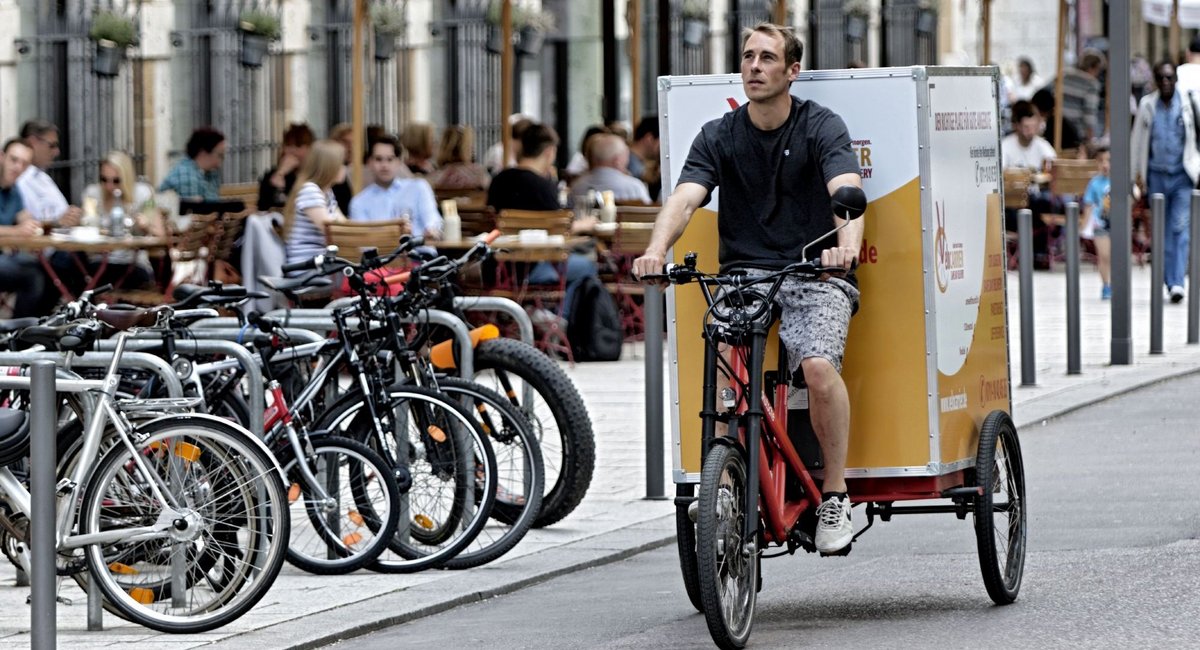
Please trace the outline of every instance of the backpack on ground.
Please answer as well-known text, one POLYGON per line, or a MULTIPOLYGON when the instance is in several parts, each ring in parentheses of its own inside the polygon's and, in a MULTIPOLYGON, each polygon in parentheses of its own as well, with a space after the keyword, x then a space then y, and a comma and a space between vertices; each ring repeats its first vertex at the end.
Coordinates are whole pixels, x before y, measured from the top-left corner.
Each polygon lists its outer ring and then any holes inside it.
POLYGON ((620 359, 623 337, 621 318, 615 302, 598 277, 588 276, 579 281, 579 285, 575 288, 570 312, 568 316, 568 334, 576 361, 612 361, 620 359))

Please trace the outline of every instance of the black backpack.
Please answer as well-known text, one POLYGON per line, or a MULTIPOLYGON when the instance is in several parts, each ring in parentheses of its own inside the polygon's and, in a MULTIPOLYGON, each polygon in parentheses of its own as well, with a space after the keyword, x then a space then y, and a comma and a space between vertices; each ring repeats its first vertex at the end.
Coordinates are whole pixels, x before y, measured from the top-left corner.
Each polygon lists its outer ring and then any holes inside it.
POLYGON ((568 318, 568 333, 575 361, 612 361, 620 359, 623 337, 621 317, 614 300, 597 276, 588 276, 580 280, 575 289, 571 308, 568 318))

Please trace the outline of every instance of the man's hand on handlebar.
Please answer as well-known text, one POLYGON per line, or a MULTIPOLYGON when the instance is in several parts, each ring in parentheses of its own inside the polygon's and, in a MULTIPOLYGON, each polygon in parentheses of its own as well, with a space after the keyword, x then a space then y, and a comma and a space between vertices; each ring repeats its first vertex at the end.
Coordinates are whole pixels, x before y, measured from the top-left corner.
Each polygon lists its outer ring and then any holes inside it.
MULTIPOLYGON (((647 250, 642 256, 635 259, 633 263, 632 272, 635 279, 640 281, 644 276, 662 274, 665 263, 665 255, 657 253, 656 251, 647 250)), ((656 283, 665 285, 665 281, 657 280, 656 283)))
POLYGON ((828 267, 840 267, 850 270, 859 256, 859 251, 850 247, 833 247, 822 251, 820 260, 821 266, 828 267))

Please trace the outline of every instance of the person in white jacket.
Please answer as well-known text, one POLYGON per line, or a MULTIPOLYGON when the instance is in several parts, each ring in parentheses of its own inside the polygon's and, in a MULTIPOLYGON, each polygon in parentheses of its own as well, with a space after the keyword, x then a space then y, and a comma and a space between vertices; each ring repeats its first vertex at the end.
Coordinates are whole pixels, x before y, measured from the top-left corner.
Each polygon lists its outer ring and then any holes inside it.
POLYGON ((1158 89, 1141 99, 1133 126, 1131 140, 1131 167, 1136 185, 1145 192, 1164 194, 1166 202, 1166 226, 1164 236, 1164 281, 1173 304, 1183 301, 1189 244, 1189 207, 1192 191, 1200 177, 1200 153, 1196 139, 1196 119, 1200 112, 1194 93, 1176 92, 1176 71, 1173 63, 1163 62, 1154 67, 1154 80, 1158 89))

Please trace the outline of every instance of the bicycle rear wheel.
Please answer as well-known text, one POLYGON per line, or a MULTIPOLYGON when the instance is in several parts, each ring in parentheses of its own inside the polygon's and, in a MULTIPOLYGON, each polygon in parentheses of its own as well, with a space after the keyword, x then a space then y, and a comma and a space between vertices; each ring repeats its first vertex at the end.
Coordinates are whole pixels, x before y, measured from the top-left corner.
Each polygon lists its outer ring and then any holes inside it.
POLYGON ((758 557, 748 557, 742 552, 746 543, 743 534, 746 516, 758 516, 745 511, 747 480, 746 466, 741 451, 720 443, 710 448, 702 469, 699 498, 699 515, 696 529, 699 584, 705 616, 712 639, 721 648, 743 648, 750 636, 757 593, 758 557))
POLYGON ((320 575, 346 574, 366 566, 386 550, 399 522, 399 489, 389 463, 362 443, 347 438, 330 436, 312 440, 312 453, 307 460, 309 469, 329 498, 328 502, 322 500, 314 487, 309 485, 299 468, 299 462, 291 452, 280 460, 289 483, 288 497, 291 515, 291 531, 287 552, 288 562, 307 572, 320 575))
POLYGON ((244 431, 222 422, 188 416, 161 418, 138 429, 146 438, 135 445, 137 459, 127 445, 115 445, 102 455, 85 488, 79 526, 84 534, 143 526, 156 526, 164 507, 150 487, 153 483, 179 506, 172 526, 163 536, 92 545, 84 548, 90 579, 95 579, 107 601, 127 620, 167 633, 195 633, 214 629, 235 620, 255 605, 268 590, 282 568, 289 531, 287 501, 277 465, 244 431))

